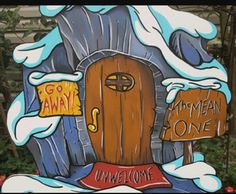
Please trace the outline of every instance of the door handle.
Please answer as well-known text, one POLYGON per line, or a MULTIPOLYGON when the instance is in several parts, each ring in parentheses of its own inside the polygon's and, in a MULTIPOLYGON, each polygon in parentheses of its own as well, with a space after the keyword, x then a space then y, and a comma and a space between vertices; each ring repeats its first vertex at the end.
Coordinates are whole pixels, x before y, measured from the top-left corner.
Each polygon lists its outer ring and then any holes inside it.
POLYGON ((100 113, 99 109, 95 107, 95 108, 92 109, 92 123, 88 124, 88 128, 91 132, 96 133, 98 130, 98 114, 100 113))

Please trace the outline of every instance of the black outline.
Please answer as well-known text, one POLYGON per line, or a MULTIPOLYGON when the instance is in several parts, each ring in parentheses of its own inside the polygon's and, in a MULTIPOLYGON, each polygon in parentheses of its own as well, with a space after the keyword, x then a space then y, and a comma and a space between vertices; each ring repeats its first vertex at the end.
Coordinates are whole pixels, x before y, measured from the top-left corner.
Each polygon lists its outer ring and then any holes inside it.
POLYGON ((112 90, 116 91, 117 92, 127 92, 131 90, 132 90, 132 89, 135 85, 135 80, 131 74, 124 72, 115 72, 113 73, 108 75, 105 80, 105 86, 112 90), (122 90, 122 91, 115 89, 110 88, 108 84, 107 86, 106 80, 110 80, 112 79, 107 79, 111 76, 116 75, 118 74, 122 74, 121 75, 126 77, 131 79, 127 79, 131 81, 131 85, 129 86, 128 86, 127 90, 122 90))
MULTIPOLYGON (((140 164, 129 165, 125 165, 115 164, 107 162, 97 160, 94 164, 93 162, 93 166, 91 170, 88 175, 76 181, 80 183, 80 185, 89 188, 81 182, 81 180, 87 177, 93 172, 94 166, 96 163, 100 163, 114 166, 131 167, 130 168, 134 167, 151 165, 155 165, 163 176, 167 181, 168 182, 170 183, 171 187, 162 187, 148 188, 141 190, 142 189, 133 188, 132 186, 132 188, 144 193, 145 193, 145 190, 151 189, 155 189, 155 188, 159 189, 163 188, 161 189, 172 189, 173 187, 173 185, 170 180, 166 177, 164 173, 168 174, 167 172, 163 170, 162 165, 163 164, 153 163, 147 163, 139 165, 140 164)), ((121 184, 123 185, 117 185, 106 189, 110 189, 115 188, 118 186, 126 186, 131 187, 126 184, 121 184)), ((105 189, 97 189, 99 190, 93 189, 96 191, 100 191, 101 192, 103 190, 105 189)), ((172 175, 171 175, 171 176, 175 177, 172 175)), ((179 178, 178 176, 177 178, 179 178)))
MULTIPOLYGON (((197 0, 199 1, 193 0, 166 0, 152 0, 147 1, 139 0, 133 1, 135 0, 131 0, 127 2, 126 3, 130 5, 132 4, 141 5, 147 4, 152 5, 200 5, 198 4, 205 5, 219 5, 219 4, 223 5, 227 5, 231 4, 233 5, 236 3, 235 0, 227 0, 221 1, 211 0, 205 1, 207 0, 197 0)), ((123 5, 124 2, 118 0, 114 1, 115 0, 111 1, 107 0, 103 1, 79 0, 81 1, 75 0, 67 0, 66 2, 63 0, 56 0, 48 2, 47 1, 37 0, 18 0, 17 3, 19 5, 40 5, 38 4, 45 5, 55 5, 62 4, 70 5, 68 4, 81 5, 100 5, 104 4, 111 5, 117 4, 118 5, 123 5)), ((3 5, 16 5, 16 1, 5 1, 1 0, 0 3, 3 5)))
MULTIPOLYGON (((46 131, 48 128, 45 130, 34 134, 37 134, 46 131)), ((58 44, 54 49, 53 48, 51 53, 53 52, 53 51, 56 47, 62 43, 58 44)), ((53 116, 63 116, 63 115, 53 115, 53 116)), ((25 62, 27 60, 28 57, 26 57, 26 59, 24 61, 25 62)), ((47 59, 51 54, 48 55, 48 57, 45 60, 47 59)), ((214 58, 209 62, 210 63, 211 61, 214 60, 214 58)), ((19 120, 17 121, 16 126, 19 120)), ((207 68, 207 69, 211 69, 211 68, 207 68)), ((217 78, 213 78, 218 80, 217 78)), ((64 115, 64 116, 68 116, 68 115, 64 115)), ((209 79, 209 78, 206 78, 206 79, 209 79)), ((190 179, 190 180, 193 180, 193 179, 190 179)), ((41 61, 43 62, 44 60, 41 61)), ((33 66, 32 68, 34 68, 33 66)), ((82 77, 82 79, 84 78, 82 77)), ((58 124, 61 123, 60 122, 58 124)), ((34 135, 32 135, 33 137, 34 135)), ((61 180, 59 180, 60 182, 61 180)), ((67 55, 67 52, 66 55, 67 55)), ((68 59, 68 56, 67 59, 68 59)), ((164 59, 164 56, 163 59, 164 59)), ((41 65, 42 63, 40 64, 41 65)), ((202 79, 205 80, 205 79, 202 79)), ((199 80, 202 81, 202 80, 199 80)), ((227 83, 227 82, 224 82, 227 83)), ((28 116, 31 117, 31 116, 28 116)), ((38 138, 41 139, 41 138, 38 138)), ((170 175, 173 176, 173 175, 170 175)), ((166 3, 166 1, 165 2, 166 3)), ((57 2, 57 3, 59 3, 57 2)), ((50 127, 51 125, 49 127, 50 127)), ((53 134, 53 133, 51 135, 53 134)), ((161 1, 160 1, 161 2, 161 1)), ((63 10, 64 10, 64 9, 63 10)), ((198 32, 197 32, 198 33, 198 32)), ((63 42, 62 42, 63 43, 63 42)), ((168 46, 168 45, 167 45, 168 46)), ((168 64, 168 63, 167 63, 168 64)), ((214 68, 214 67, 213 67, 214 68)), ((220 81, 221 81, 221 80, 220 81)), ((222 81, 223 82, 223 81, 222 81)), ((161 83, 162 84, 162 83, 161 83)), ((31 84, 32 85, 32 84, 31 84)), ((24 91, 23 91, 24 92, 24 91)), ((58 126, 57 126, 58 127, 58 126)), ((30 138, 29 138, 30 139, 30 138)), ((28 142, 28 141, 27 141, 28 142)), ((164 171, 165 172, 165 171, 164 171)), ((167 172, 166 172, 167 173, 167 172)), ((32 178, 32 177, 31 177, 32 178)), ((37 180, 38 181, 38 180, 37 180)))

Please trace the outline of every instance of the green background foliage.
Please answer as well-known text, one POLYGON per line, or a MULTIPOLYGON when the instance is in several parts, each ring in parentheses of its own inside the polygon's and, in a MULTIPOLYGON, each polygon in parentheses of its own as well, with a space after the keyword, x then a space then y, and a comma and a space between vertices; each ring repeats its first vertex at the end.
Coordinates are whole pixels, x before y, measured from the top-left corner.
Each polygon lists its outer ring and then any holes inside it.
MULTIPOLYGON (((228 132, 225 136, 212 139, 206 139, 197 141, 194 147, 195 150, 202 152, 205 156, 206 162, 215 168, 218 176, 219 176, 223 183, 223 188, 218 192, 223 192, 225 186, 233 186, 236 190, 236 138, 231 137, 228 132)), ((6 175, 8 176, 14 174, 24 173, 34 174, 36 169, 35 163, 29 151, 25 146, 21 147, 14 147, 8 133, 0 128, 0 175, 6 175), (15 148, 19 156, 18 158, 12 153, 15 148)), ((230 18, 235 14, 233 11, 233 6, 228 7, 226 6, 207 6, 211 9, 206 9, 202 10, 201 6, 197 6, 196 9, 201 9, 201 14, 208 13, 208 17, 215 15, 220 19, 219 30, 221 44, 220 47, 215 45, 210 50, 213 55, 228 68, 230 74, 233 72, 232 61, 229 57, 232 57, 232 45, 228 44, 234 42, 232 40, 235 32, 229 31, 230 18)), ((14 46, 9 39, 5 38, 4 34, 9 30, 15 30, 17 25, 18 25, 23 17, 18 14, 20 7, 13 9, 3 8, 0 12, 0 24, 4 24, 4 28, 0 28, 0 78, 2 84, 2 79, 6 81, 6 71, 13 71, 11 72, 21 71, 22 66, 17 64, 11 65, 12 55, 14 46)), ((39 21, 32 19, 29 25, 21 38, 25 38, 35 31, 33 27, 39 21)), ((47 20, 45 17, 40 17, 40 24, 44 28, 54 27, 56 22, 47 20)), ((7 80, 10 85, 9 87, 21 89, 22 87, 22 82, 14 82, 14 80, 7 80)), ((48 32, 42 31, 38 31, 34 38, 35 42, 40 39, 48 32)), ((3 126, 2 115, 0 121, 0 127, 3 126)), ((232 74, 229 78, 233 79, 236 75, 232 74)), ((9 107, 10 103, 5 104, 6 109, 9 107)), ((234 126, 230 131, 236 131, 234 126)), ((0 86, 0 93, 2 92, 0 86)), ((229 115, 232 116, 231 111, 229 115)))
POLYGON ((0 140, 0 175, 6 175, 8 176, 14 174, 26 174, 24 173, 34 174, 36 170, 36 166, 34 161, 32 157, 27 148, 23 147, 19 147, 18 146, 17 151, 19 155, 19 158, 15 158, 13 154, 12 153, 12 144, 10 144, 10 139, 8 134, 4 134, 6 135, 1 135, 0 140))

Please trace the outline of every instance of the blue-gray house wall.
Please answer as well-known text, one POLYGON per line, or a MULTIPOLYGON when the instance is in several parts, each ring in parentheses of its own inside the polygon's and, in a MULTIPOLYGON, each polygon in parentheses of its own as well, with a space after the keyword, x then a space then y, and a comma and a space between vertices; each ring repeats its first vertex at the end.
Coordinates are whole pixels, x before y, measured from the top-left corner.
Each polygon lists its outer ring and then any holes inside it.
MULTIPOLYGON (((165 88, 161 85, 161 81, 165 78, 172 77, 179 77, 174 70, 169 67, 162 55, 159 49, 143 45, 137 38, 134 33, 132 27, 129 14, 126 8, 122 6, 116 8, 103 15, 96 13, 92 13, 80 6, 74 6, 72 9, 63 11, 56 17, 63 41, 63 44, 58 45, 51 54, 49 58, 43 62, 40 66, 33 69, 24 68, 24 90, 26 98, 26 112, 28 112, 39 109, 39 102, 37 94, 34 87, 29 84, 27 78, 32 71, 55 72, 64 72, 71 73, 76 70, 79 70, 85 74, 87 68, 99 59, 119 53, 123 54, 141 61, 145 64, 149 66, 153 73, 155 84, 156 96, 156 114, 151 146, 152 147, 154 162, 163 163, 173 160, 183 154, 182 143, 163 142, 159 139, 159 135, 164 119, 165 112, 168 105, 164 102, 167 94, 165 88)), ((55 133, 44 139, 40 139, 32 137, 27 145, 34 157, 36 163, 42 176, 52 177, 60 175, 66 177, 70 176, 70 166, 84 165, 96 161, 96 156, 93 150, 87 131, 85 118, 82 115, 77 117, 64 117, 58 127, 55 133)), ((172 36, 169 43, 172 51, 178 56, 193 65, 198 65, 203 61, 209 61, 212 59, 206 52, 202 46, 202 40, 192 37, 185 32, 177 31, 172 36)), ((79 83, 79 93, 83 111, 84 109, 85 84, 83 78, 79 83)))

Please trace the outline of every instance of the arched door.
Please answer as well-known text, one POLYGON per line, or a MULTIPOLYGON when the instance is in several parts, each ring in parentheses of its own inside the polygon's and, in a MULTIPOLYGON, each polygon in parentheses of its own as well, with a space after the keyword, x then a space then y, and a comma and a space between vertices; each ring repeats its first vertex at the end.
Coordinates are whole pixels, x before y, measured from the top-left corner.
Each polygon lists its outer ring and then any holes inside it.
POLYGON ((153 163, 151 149, 151 136, 154 123, 155 113, 155 93, 153 75, 148 66, 138 61, 123 55, 118 54, 114 56, 101 59, 89 67, 86 72, 86 95, 85 110, 87 127, 92 144, 98 159, 98 160, 115 164, 128 165, 133 165, 151 163, 153 163))

